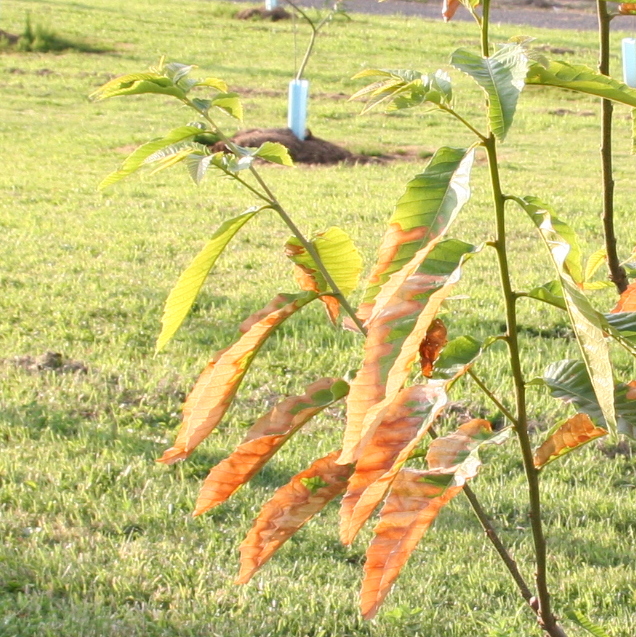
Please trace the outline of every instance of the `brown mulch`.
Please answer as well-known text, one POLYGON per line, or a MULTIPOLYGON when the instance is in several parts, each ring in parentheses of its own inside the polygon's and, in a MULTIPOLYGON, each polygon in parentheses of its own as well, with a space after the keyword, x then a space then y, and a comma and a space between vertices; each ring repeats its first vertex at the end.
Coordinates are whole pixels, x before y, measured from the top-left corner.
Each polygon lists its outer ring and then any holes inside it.
POLYGON ((268 10, 260 7, 256 8, 250 8, 242 10, 235 14, 235 19, 246 20, 260 19, 263 20, 269 20, 273 22, 289 19, 292 17, 290 13, 280 6, 272 10, 268 10))
POLYGON ((5 39, 9 44, 14 45, 18 42, 19 38, 19 36, 14 34, 9 33, 1 29, 0 30, 0 40, 5 39))
MULTIPOLYGON (((278 142, 287 148, 291 157, 295 163, 321 165, 330 165, 340 163, 357 164, 380 163, 393 158, 388 156, 372 157, 364 155, 355 154, 340 146, 314 136, 309 130, 304 140, 298 139, 289 128, 256 128, 240 131, 232 137, 232 141, 241 146, 248 147, 257 147, 266 142, 278 142)), ((212 148, 216 152, 226 150, 223 142, 219 142, 212 148)))
POLYGON ((52 371, 58 373, 88 373, 88 368, 83 362, 65 358, 61 353, 49 351, 39 356, 18 356, 1 361, 33 373, 52 371))

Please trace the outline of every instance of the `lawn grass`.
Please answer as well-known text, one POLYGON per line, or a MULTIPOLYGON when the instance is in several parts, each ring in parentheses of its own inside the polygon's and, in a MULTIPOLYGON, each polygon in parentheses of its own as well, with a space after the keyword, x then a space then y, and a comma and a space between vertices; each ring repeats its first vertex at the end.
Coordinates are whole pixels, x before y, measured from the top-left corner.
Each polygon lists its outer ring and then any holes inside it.
MULTIPOLYGON (((0 636, 109 636, 443 637, 540 635, 462 498, 452 503, 416 551, 376 620, 363 623, 356 607, 367 530, 350 550, 337 544, 335 504, 296 535, 247 587, 234 587, 238 545, 264 500, 293 474, 339 444, 343 416, 338 408, 318 417, 231 501, 197 520, 190 516, 201 479, 278 396, 297 392, 319 376, 344 374, 361 360, 357 336, 332 329, 313 306, 284 325, 258 355, 232 409, 219 429, 187 462, 166 468, 153 462, 171 442, 183 396, 211 354, 235 338, 237 323, 280 291, 295 291, 290 265, 281 253, 288 231, 272 217, 255 218, 219 262, 187 323, 163 354, 153 356, 162 304, 176 277, 222 220, 254 203, 230 183, 210 177, 198 190, 181 169, 129 180, 100 195, 96 183, 119 165, 130 148, 189 119, 171 101, 152 97, 89 103, 86 96, 112 75, 143 70, 165 54, 172 60, 199 64, 202 74, 221 76, 237 91, 247 91, 245 126, 284 126, 286 85, 293 72, 292 24, 232 21, 233 4, 198 0, 92 0, 83 4, 53 0, 29 0, 3 4, 0 28, 16 33, 26 13, 71 37, 86 37, 114 50, 104 55, 0 54, 0 229, 0 382, 0 535, 0 636), (86 373, 35 372, 13 364, 13 357, 38 355, 55 350, 86 365, 86 373)), ((313 95, 309 125, 315 134, 361 153, 405 151, 416 159, 384 165, 284 169, 263 166, 262 173, 307 234, 338 223, 353 236, 370 268, 386 219, 406 182, 426 165, 416 157, 445 144, 459 146, 473 141, 447 119, 418 112, 358 117, 359 106, 345 100, 361 83, 348 79, 364 67, 437 69, 457 46, 476 47, 478 39, 473 25, 354 15, 354 21, 329 26, 308 69, 313 95)), ((571 606, 589 614, 615 637, 632 637, 636 632, 635 520, 636 461, 611 441, 584 449, 547 469, 542 485, 550 549, 550 574, 557 613, 571 606)), ((547 199, 580 233, 586 255, 601 245, 597 100, 536 88, 522 95, 515 126, 501 150, 505 191, 547 199)), ((532 571, 526 491, 515 443, 485 453, 488 463, 473 485, 528 578, 532 571)), ((468 332, 480 338, 499 333, 502 316, 493 254, 486 251, 467 265, 464 280, 445 312, 453 337, 468 332)), ((548 307, 529 303, 520 307, 526 376, 540 375, 548 361, 577 355, 573 340, 541 330, 564 325, 564 318, 548 307)), ((626 258, 636 241, 631 205, 636 191, 628 109, 616 109, 617 205, 622 255, 626 258)), ((520 287, 541 284, 554 277, 527 221, 511 217, 515 279, 520 287)), ((473 197, 454 228, 454 236, 476 243, 491 238, 493 226, 484 160, 480 155, 473 176, 473 197)), ((537 37, 538 44, 575 50, 569 61, 594 64, 596 35, 493 25, 493 37, 500 40, 521 33, 537 37)), ((480 361, 477 372, 506 398, 511 384, 503 369, 503 350, 496 347, 480 361)), ((564 414, 563 407, 533 389, 532 417, 539 433, 564 414)), ((461 381, 451 397, 475 415, 498 416, 471 385, 461 381)), ((481 116, 479 93, 455 71, 459 108, 470 116, 481 116)), ((634 378, 633 363, 615 352, 622 380, 634 378)), ((612 307, 611 292, 594 296, 599 309, 612 307)), ((457 415, 447 415, 441 428, 457 425, 457 415)))

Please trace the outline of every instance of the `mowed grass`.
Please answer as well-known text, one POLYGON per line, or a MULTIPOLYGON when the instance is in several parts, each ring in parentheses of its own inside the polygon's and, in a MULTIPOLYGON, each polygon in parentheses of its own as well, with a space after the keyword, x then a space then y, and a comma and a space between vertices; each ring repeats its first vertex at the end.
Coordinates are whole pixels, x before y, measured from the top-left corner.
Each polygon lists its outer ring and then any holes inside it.
MULTIPOLYGON (((0 634, 12 637, 105 636, 447 637, 540 635, 462 497, 451 503, 416 551, 376 620, 363 623, 356 605, 368 528, 350 550, 337 543, 335 503, 298 533, 247 587, 234 587, 239 544, 264 501, 292 475, 338 445, 344 421, 339 407, 315 419, 249 484, 230 501, 197 520, 190 516, 199 486, 211 466, 227 454, 249 425, 281 396, 293 394, 320 376, 345 374, 362 357, 357 336, 330 328, 320 308, 310 307, 284 325, 258 355, 223 426, 186 462, 168 468, 154 463, 173 438, 183 396, 212 353, 236 338, 236 324, 279 292, 297 289, 281 248, 289 232, 272 215, 254 219, 224 254, 183 329, 162 355, 153 354, 162 304, 177 276, 221 221, 254 203, 230 182, 210 176, 198 190, 181 169, 130 180, 100 195, 95 186, 136 145, 191 119, 177 104, 154 96, 89 103, 87 95, 113 75, 143 70, 164 54, 171 60, 199 64, 201 74, 220 76, 245 96, 246 127, 285 125, 286 85, 294 70, 293 25, 233 21, 234 4, 202 1, 95 0, 85 3, 29 0, 3 4, 1 28, 19 33, 26 12, 68 37, 86 37, 115 50, 107 55, 0 55, 0 228, 0 376, 3 390, 0 399, 0 634), (15 364, 14 357, 42 355, 50 350, 85 364, 86 373, 36 372, 15 364)), ((353 21, 333 24, 321 38, 308 70, 313 95, 309 124, 314 134, 363 153, 404 152, 409 160, 383 165, 283 169, 263 166, 262 174, 307 234, 338 223, 354 237, 370 269, 384 225, 407 180, 423 169, 426 155, 442 144, 465 145, 473 140, 448 119, 419 111, 358 117, 359 106, 345 99, 362 84, 348 79, 363 67, 443 69, 453 48, 478 46, 473 25, 355 15, 353 21)), ((636 577, 634 566, 636 511, 634 461, 629 449, 610 441, 584 449, 545 470, 542 484, 550 557, 550 581, 558 614, 571 606, 588 614, 616 637, 636 634, 636 577)), ((501 152, 505 191, 543 197, 580 232, 586 255, 601 243, 597 100, 536 88, 522 95, 514 128, 501 152)), ((529 579, 533 571, 526 489, 514 439, 484 455, 487 463, 473 486, 529 579)), ((464 279, 443 314, 452 336, 469 333, 481 338, 501 332, 502 315, 493 252, 487 249, 466 266, 464 279)), ((539 375, 549 361, 577 355, 563 316, 540 303, 520 304, 526 377, 539 375)), ((636 240, 632 203, 636 194, 628 109, 616 108, 617 209, 621 252, 626 258, 636 240)), ((546 282, 554 275, 528 221, 511 210, 510 228, 515 282, 520 289, 546 282)), ((492 237, 493 225, 483 157, 479 155, 473 178, 473 194, 452 234, 475 243, 492 237)), ((574 50, 565 59, 594 64, 595 34, 492 25, 498 41, 520 33, 537 37, 536 45, 574 50)), ((496 419, 498 415, 470 383, 461 381, 452 392, 457 408, 445 416, 440 429, 455 427, 461 410, 496 419)), ((510 404, 510 381, 502 348, 496 346, 480 362, 476 372, 510 404)), ((537 389, 530 394, 535 439, 568 410, 537 389)), ((454 71, 460 112, 484 121, 479 92, 454 71)), ((615 351, 621 380, 634 378, 633 363, 615 351)), ((600 309, 609 310, 615 299, 610 291, 593 297, 600 309)))

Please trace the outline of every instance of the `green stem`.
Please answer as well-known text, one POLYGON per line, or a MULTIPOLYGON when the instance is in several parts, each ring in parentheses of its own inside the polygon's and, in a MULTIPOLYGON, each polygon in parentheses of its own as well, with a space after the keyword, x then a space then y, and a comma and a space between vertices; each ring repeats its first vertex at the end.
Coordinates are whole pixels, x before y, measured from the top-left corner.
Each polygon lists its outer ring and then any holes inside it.
POLYGON ((470 130, 483 142, 488 138, 479 131, 474 127, 465 119, 456 112, 455 110, 448 106, 441 104, 438 106, 442 110, 450 114, 470 130))
POLYGON ((489 22, 490 0, 483 0, 482 5, 482 18, 480 26, 481 26, 481 51, 483 57, 489 57, 489 22))
MULTIPOLYGON (((228 173, 253 193, 266 202, 275 210, 314 261, 329 286, 333 292, 332 296, 337 298, 344 311, 349 315, 361 333, 366 335, 366 329, 327 269, 314 246, 302 233, 282 206, 253 165, 248 169, 262 189, 262 193, 234 174, 228 173)), ((233 154, 238 157, 242 156, 238 148, 220 129, 210 117, 207 112, 197 108, 191 101, 186 99, 185 103, 202 115, 219 135, 224 143, 233 154)))
MULTIPOLYGON (((602 172, 603 200, 603 209, 602 218, 610 279, 614 284, 620 295, 628 286, 628 281, 625 269, 621 267, 617 252, 617 243, 614 220, 614 193, 615 183, 613 177, 612 154, 612 132, 613 104, 610 100, 601 99, 601 144, 600 148, 602 172)), ((599 41, 599 72, 604 75, 609 76, 610 55, 610 23, 612 16, 607 12, 606 0, 597 0, 597 6, 599 41)))
MULTIPOLYGON (((532 602, 533 596, 524 578, 520 572, 516 563, 499 537, 491 521, 482 506, 473 490, 466 483, 462 491, 468 500, 487 537, 504 563, 518 587, 522 596, 536 612, 536 608, 534 608, 532 602)), ((432 439, 438 438, 438 435, 432 426, 428 432, 432 439)))
POLYGON ((506 317, 506 333, 505 338, 508 345, 510 365, 515 390, 516 416, 515 430, 520 444, 529 492, 530 514, 536 561, 536 581, 538 597, 538 616, 541 627, 552 637, 561 637, 565 634, 552 613, 547 581, 547 550, 545 537, 543 532, 538 472, 534 467, 532 446, 529 438, 526 402, 526 388, 522 370, 517 332, 516 300, 518 295, 512 289, 507 253, 505 211, 506 198, 502 192, 498 165, 496 141, 492 133, 485 144, 488 160, 496 217, 496 235, 495 246, 498 258, 501 286, 504 298, 506 317))
POLYGON ((467 373, 481 389, 484 393, 497 407, 501 412, 512 424, 516 426, 516 418, 512 414, 495 395, 470 368, 467 373))

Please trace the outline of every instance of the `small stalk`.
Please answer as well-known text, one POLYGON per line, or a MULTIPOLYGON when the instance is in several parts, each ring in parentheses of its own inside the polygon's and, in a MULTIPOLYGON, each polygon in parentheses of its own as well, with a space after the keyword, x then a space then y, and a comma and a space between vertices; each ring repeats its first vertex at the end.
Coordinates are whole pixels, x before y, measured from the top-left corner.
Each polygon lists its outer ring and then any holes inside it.
POLYGON ((495 405, 501 412, 513 425, 517 424, 516 418, 512 414, 497 397, 473 371, 472 369, 468 369, 467 373, 479 387, 482 391, 495 405))
MULTIPOLYGON (((613 104, 610 100, 601 99, 601 144, 600 148, 602 172, 603 210, 602 216, 604 232, 605 246, 607 254, 609 276, 620 295, 628 286, 627 275, 618 258, 614 218, 614 193, 615 183, 613 178, 612 141, 613 104)), ((612 17, 608 12, 605 0, 597 0, 598 29, 599 37, 599 60, 598 69, 601 74, 609 76, 610 52, 610 24, 612 17)))
POLYGON ((496 139, 491 135, 485 144, 488 160, 496 217, 496 232, 495 248, 497 252, 501 284, 505 305, 507 329, 505 339, 508 345, 510 365, 514 383, 516 408, 517 415, 515 428, 521 449, 529 492, 531 524, 535 550, 537 595, 538 599, 538 619, 541 626, 551 637, 561 637, 565 635, 552 612, 547 580, 547 547, 542 525, 541 505, 539 485, 539 473, 534 467, 532 447, 529 437, 526 401, 526 387, 522 370, 517 332, 516 301, 518 297, 512 288, 507 254, 505 214, 505 197, 502 191, 497 160, 496 139))

